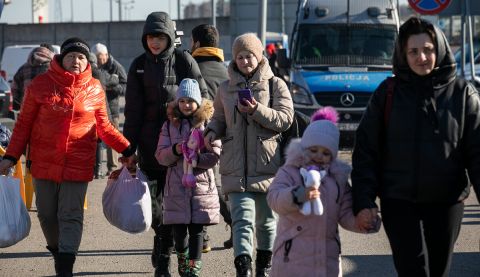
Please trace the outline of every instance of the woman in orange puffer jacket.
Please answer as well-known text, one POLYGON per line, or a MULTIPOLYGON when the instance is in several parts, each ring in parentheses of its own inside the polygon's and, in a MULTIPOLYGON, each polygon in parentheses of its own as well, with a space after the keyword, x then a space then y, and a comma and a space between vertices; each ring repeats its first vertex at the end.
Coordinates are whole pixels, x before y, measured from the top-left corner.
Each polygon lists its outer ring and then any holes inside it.
POLYGON ((89 52, 88 44, 79 38, 69 38, 61 45, 61 53, 52 60, 50 68, 46 73, 36 77, 27 88, 19 117, 15 125, 10 143, 4 158, 0 163, 0 173, 4 174, 21 156, 28 144, 30 148, 31 172, 34 179, 38 216, 47 244, 47 248, 53 253, 57 276, 72 276, 73 265, 81 240, 83 225, 83 208, 88 182, 92 181, 97 141, 97 133, 103 141, 118 152, 123 154, 125 162, 132 163, 135 158, 129 142, 108 120, 104 93, 100 82, 92 77, 91 68, 87 59, 89 52))

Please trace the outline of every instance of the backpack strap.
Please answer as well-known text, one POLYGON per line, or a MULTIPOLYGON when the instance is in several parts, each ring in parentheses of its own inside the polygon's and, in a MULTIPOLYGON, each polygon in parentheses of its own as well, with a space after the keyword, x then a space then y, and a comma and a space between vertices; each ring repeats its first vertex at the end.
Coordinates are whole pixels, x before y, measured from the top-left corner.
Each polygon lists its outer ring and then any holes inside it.
POLYGON ((395 81, 394 77, 387 77, 386 81, 387 83, 387 92, 385 105, 384 112, 384 125, 387 126, 388 124, 392 108, 393 98, 395 85, 395 81))
POLYGON ((177 48, 174 49, 174 54, 172 57, 174 64, 173 69, 174 67, 176 79, 174 84, 180 85, 179 84, 183 79, 187 77, 185 72, 189 72, 189 70, 187 64, 187 59, 185 56, 185 51, 187 50, 181 50, 177 48), (185 76, 183 76, 179 74, 183 74, 185 76))
POLYGON ((274 77, 270 78, 268 82, 269 82, 269 103, 268 107, 271 108, 272 108, 273 104, 273 78, 274 77))

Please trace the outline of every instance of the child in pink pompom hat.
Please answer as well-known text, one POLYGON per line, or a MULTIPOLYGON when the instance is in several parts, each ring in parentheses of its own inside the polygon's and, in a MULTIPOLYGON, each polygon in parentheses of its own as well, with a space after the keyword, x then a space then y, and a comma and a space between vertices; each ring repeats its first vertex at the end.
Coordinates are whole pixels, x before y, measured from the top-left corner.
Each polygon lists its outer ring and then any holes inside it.
POLYGON ((314 271, 317 276, 341 276, 342 272, 340 252, 340 239, 338 233, 338 225, 349 231, 364 233, 378 232, 380 225, 380 217, 374 222, 366 224, 359 213, 358 221, 354 216, 352 206, 352 195, 350 186, 348 182, 351 166, 337 158, 340 133, 337 125, 338 115, 333 107, 324 107, 314 114, 302 137, 291 141, 286 151, 286 163, 279 169, 273 182, 269 188, 267 199, 269 205, 278 215, 277 235, 274 243, 271 276, 310 276, 314 271), (317 167, 322 173, 320 188, 310 187, 305 187, 301 172, 317 167), (301 211, 303 203, 320 197, 324 212, 320 215, 312 213, 305 216, 301 211))

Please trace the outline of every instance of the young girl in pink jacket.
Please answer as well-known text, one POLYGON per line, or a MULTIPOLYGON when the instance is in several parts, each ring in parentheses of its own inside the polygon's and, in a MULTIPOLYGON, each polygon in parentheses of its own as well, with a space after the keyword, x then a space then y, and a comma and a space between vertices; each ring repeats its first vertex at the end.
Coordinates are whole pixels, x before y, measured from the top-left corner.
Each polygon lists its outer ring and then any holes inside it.
POLYGON ((197 80, 185 78, 181 82, 177 91, 175 103, 169 105, 167 113, 169 118, 162 127, 155 156, 160 165, 168 166, 163 194, 163 211, 162 215, 163 225, 173 225, 176 252, 178 261, 178 272, 181 277, 194 277, 200 275, 202 264, 203 226, 219 224, 220 208, 213 170, 219 159, 221 143, 217 139, 212 146, 212 152, 200 146, 203 141, 202 133, 204 126, 213 113, 213 105, 210 100, 202 99, 197 80))
POLYGON ((305 131, 301 139, 293 139, 287 150, 286 164, 280 168, 268 191, 267 198, 268 204, 279 216, 277 228, 277 235, 274 243, 271 276, 342 276, 340 252, 341 248, 338 230, 338 224, 348 230, 361 233, 378 231, 380 220, 378 216, 376 222, 366 222, 360 213, 358 222, 353 214, 351 189, 348 180, 352 168, 346 163, 337 158, 340 132, 336 124, 338 116, 335 110, 329 106, 316 112, 312 117, 312 121, 305 131), (313 167, 318 168, 322 176, 319 188, 305 187, 300 168, 308 169, 313 167), (304 202, 320 199, 323 211, 320 215, 313 213, 305 215, 301 212, 304 202))

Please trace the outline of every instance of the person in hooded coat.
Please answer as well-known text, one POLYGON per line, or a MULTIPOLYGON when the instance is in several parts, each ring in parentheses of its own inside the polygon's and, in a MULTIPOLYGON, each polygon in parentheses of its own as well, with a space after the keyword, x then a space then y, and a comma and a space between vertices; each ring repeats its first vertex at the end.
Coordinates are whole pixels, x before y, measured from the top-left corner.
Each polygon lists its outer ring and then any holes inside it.
POLYGON ((356 141, 352 158, 353 205, 355 213, 366 210, 375 215, 377 211, 375 200, 379 196, 384 227, 392 249, 394 264, 399 276, 449 276, 453 249, 459 234, 464 210, 464 201, 469 195, 470 181, 478 191, 480 180, 480 102, 478 93, 472 85, 456 75, 456 64, 449 45, 444 35, 437 27, 425 20, 414 17, 405 22, 401 27, 394 51, 393 70, 395 77, 382 83, 374 93, 356 132, 356 141), (390 90, 391 100, 386 101, 390 90))
POLYGON ((23 100, 24 94, 26 87, 30 84, 34 77, 47 71, 53 58, 54 54, 50 49, 45 46, 41 46, 33 49, 30 53, 26 62, 18 69, 13 78, 11 89, 12 94, 13 98, 13 109, 19 112, 23 100))
POLYGON ((154 244, 152 254, 152 265, 156 268, 154 276, 170 276, 170 255, 173 249, 173 236, 171 226, 162 224, 162 200, 165 181, 166 167, 159 164, 154 155, 156 150, 162 125, 167 119, 167 106, 169 102, 174 100, 178 86, 184 78, 195 79, 198 83, 203 98, 208 98, 207 87, 196 62, 188 52, 175 49, 175 32, 174 23, 166 12, 154 12, 149 14, 145 22, 141 41, 145 50, 143 54, 134 59, 129 69, 127 80, 127 85, 125 97, 125 121, 123 129, 124 136, 131 142, 133 148, 138 150, 139 167, 154 185, 152 196, 156 200, 153 215, 152 227, 155 231, 154 244))

